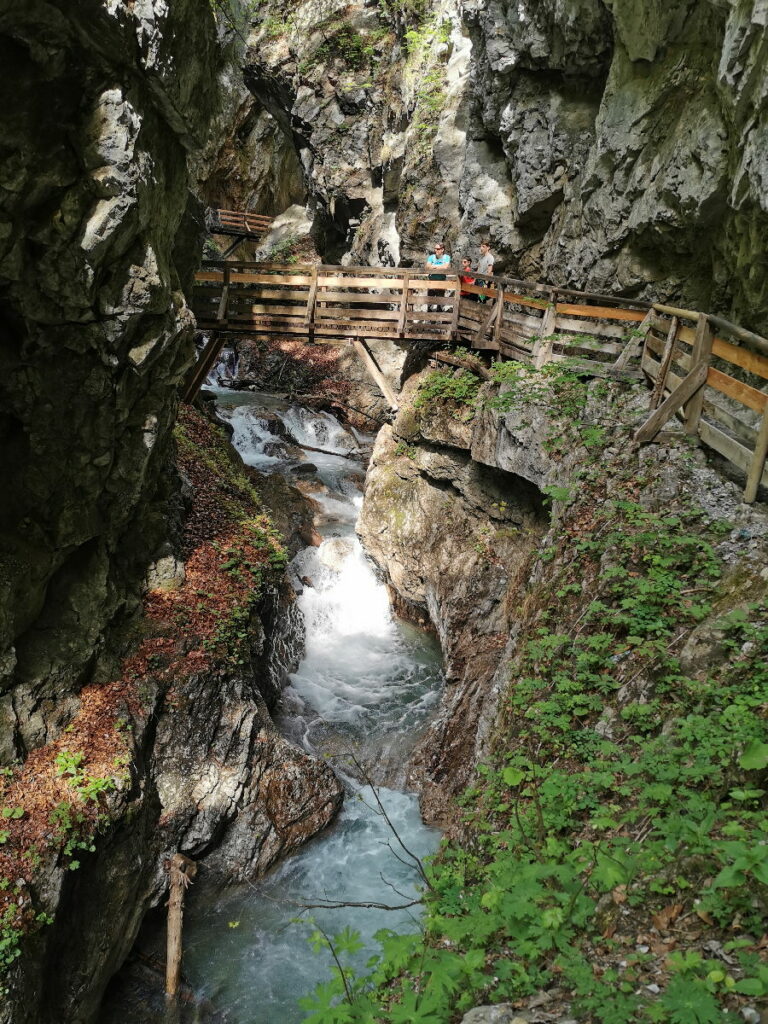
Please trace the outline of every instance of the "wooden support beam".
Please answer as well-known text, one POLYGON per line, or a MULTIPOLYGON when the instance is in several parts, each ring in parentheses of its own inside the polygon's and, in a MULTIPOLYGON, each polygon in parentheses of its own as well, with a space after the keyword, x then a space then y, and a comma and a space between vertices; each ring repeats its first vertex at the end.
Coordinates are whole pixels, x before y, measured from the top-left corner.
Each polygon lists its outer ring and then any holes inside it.
POLYGON ((470 343, 470 347, 474 347, 475 344, 479 344, 484 337, 498 313, 500 302, 497 301, 485 318, 481 326, 474 336, 470 343))
POLYGON ((405 273, 402 280, 402 294, 400 304, 398 324, 398 333, 402 338, 405 332, 407 312, 410 275, 405 273))
MULTIPOLYGON (((691 357, 692 366, 703 363, 709 367, 713 343, 713 335, 707 315, 701 314, 698 319, 691 357)), ((687 434, 691 435, 697 432, 704 399, 704 388, 700 388, 685 405, 685 429, 687 434)))
POLYGON ((671 365, 676 341, 678 324, 678 317, 673 317, 670 323, 665 345, 661 359, 659 371, 652 393, 649 407, 652 411, 658 407, 662 399, 668 375, 671 365))
POLYGON ((181 399, 188 404, 192 403, 205 380, 209 372, 225 343, 225 334, 221 332, 212 332, 208 342, 199 356, 197 361, 190 371, 185 389, 181 399))
POLYGON ((553 291, 550 296, 550 301, 545 311, 541 326, 541 334, 534 348, 534 365, 537 370, 550 361, 553 347, 553 334, 557 317, 557 310, 556 301, 557 293, 553 291))
POLYGON ((497 312, 494 329, 493 340, 497 345, 499 342, 500 332, 503 320, 504 306, 505 296, 503 287, 499 287, 498 293, 497 312))
POLYGON ((625 341, 624 347, 613 365, 615 370, 624 370, 639 352, 642 346, 644 354, 645 344, 652 320, 652 312, 649 311, 634 333, 630 335, 629 339, 625 341))
POLYGON ((703 389, 706 380, 708 368, 706 362, 699 362, 683 380, 681 384, 671 393, 658 409, 653 412, 634 435, 634 439, 638 444, 652 441, 662 427, 678 409, 682 407, 690 398, 703 389))
POLYGON ((744 495, 744 502, 751 503, 755 501, 768 454, 768 406, 765 407, 756 441, 755 450, 749 470, 744 495))
POLYGON ((227 318, 227 311, 230 283, 230 278, 231 272, 229 268, 225 268, 223 275, 223 286, 217 311, 217 321, 220 323, 225 322, 227 318))
POLYGON ((196 863, 180 853, 175 853, 168 863, 169 881, 170 889, 168 905, 167 938, 166 971, 166 998, 171 999, 177 998, 181 973, 183 912, 184 898, 187 889, 197 872, 196 863))
POLYGON ((361 361, 380 390, 393 411, 397 411, 399 407, 397 399, 363 341, 358 338, 352 338, 351 342, 361 361))

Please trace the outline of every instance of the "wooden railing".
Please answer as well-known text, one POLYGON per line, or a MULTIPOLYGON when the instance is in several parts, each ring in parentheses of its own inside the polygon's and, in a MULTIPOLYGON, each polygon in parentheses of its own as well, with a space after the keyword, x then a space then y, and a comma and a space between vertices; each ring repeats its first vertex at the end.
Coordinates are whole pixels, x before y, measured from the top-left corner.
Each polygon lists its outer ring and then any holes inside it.
POLYGON ((433 339, 442 343, 456 339, 459 310, 457 279, 433 280, 424 272, 386 269, 306 265, 291 266, 241 262, 206 263, 196 277, 193 306, 200 328, 257 335, 290 334, 307 337, 317 342, 333 343, 351 337, 407 339, 433 339))
POLYGON ((714 315, 656 304, 649 315, 641 363, 642 370, 654 385, 651 396, 651 414, 635 436, 639 442, 651 441, 674 415, 681 419, 688 434, 694 435, 747 475, 744 501, 754 502, 760 485, 768 487, 768 392, 768 340, 714 315))
POLYGON ((475 285, 463 285, 458 324, 460 338, 468 347, 491 351, 537 366, 568 359, 571 366, 596 375, 640 376, 629 368, 629 359, 639 347, 631 343, 650 307, 649 303, 567 289, 557 289, 514 279, 475 275, 475 285))
POLYGON ((259 237, 269 231, 274 220, 271 216, 259 215, 241 211, 232 211, 210 207, 206 212, 206 226, 211 233, 246 237, 259 237))
MULTIPOLYGON (((567 359, 572 369, 598 376, 632 379, 646 375, 652 383, 650 416, 635 437, 640 442, 651 441, 675 413, 682 417, 687 430, 747 475, 745 501, 754 501, 760 485, 768 486, 768 393, 768 340, 713 315, 501 277, 475 274, 475 285, 462 284, 454 274, 439 282, 420 270, 362 267, 292 266, 220 261, 204 265, 196 277, 193 305, 201 329, 217 331, 216 353, 226 332, 263 336, 293 335, 328 344, 354 339, 458 343, 538 366, 567 359)), ((206 377, 202 360, 196 368, 200 383, 206 377)), ((210 345, 204 358, 212 358, 210 345)))

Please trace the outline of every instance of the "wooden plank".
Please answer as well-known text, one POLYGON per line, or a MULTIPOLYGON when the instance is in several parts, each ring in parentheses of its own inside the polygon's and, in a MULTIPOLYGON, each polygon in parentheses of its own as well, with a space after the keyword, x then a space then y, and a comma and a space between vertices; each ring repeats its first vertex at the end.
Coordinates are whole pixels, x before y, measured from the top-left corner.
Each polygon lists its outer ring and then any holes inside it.
POLYGON ((616 369, 613 363, 576 360, 564 354, 553 353, 550 357, 550 362, 567 362, 569 371, 580 374, 603 378, 633 382, 641 379, 641 370, 630 368, 616 369))
POLYGON ((390 406, 396 412, 398 408, 398 402, 391 388, 373 359, 367 348, 358 338, 352 339, 352 344, 358 356, 372 378, 390 406))
POLYGON ((276 288, 282 286, 294 288, 298 285, 312 286, 312 274, 298 274, 293 275, 273 274, 263 274, 236 272, 232 275, 232 282, 239 284, 258 284, 269 285, 276 288))
MULTIPOLYGON (((744 502, 751 503, 755 501, 760 483, 763 476, 768 454, 768 406, 763 413, 761 424, 758 433, 744 493, 744 502)), ((765 475, 768 477, 768 471, 765 475)))
POLYGON ((553 344, 570 351, 582 350, 589 353, 601 354, 609 357, 618 355, 624 348, 616 343, 597 340, 591 341, 587 339, 583 340, 578 337, 556 332, 553 336, 553 344))
POLYGON ((230 302, 230 319, 236 319, 240 316, 247 314, 249 318, 256 316, 273 316, 277 319, 284 317, 292 318, 299 317, 306 320, 305 305, 285 306, 266 304, 236 303, 230 302))
POLYGON ((702 415, 714 420, 724 426, 742 442, 751 448, 755 448, 756 430, 732 414, 732 413, 705 396, 702 415))
MULTIPOLYGON (((348 309, 333 307, 328 307, 316 310, 315 319, 319 321, 327 318, 359 322, 369 320, 390 320, 395 321, 399 320, 399 310, 348 309)), ((436 314, 428 314, 431 319, 436 314)))
POLYGON ((674 413, 697 393, 702 390, 707 378, 707 363, 702 361, 697 364, 681 383, 648 418, 634 435, 634 440, 638 443, 650 442, 674 413))
MULTIPOLYGON (((722 455, 735 466, 748 474, 754 458, 754 453, 747 448, 712 425, 703 420, 700 423, 699 436, 704 443, 722 455)), ((768 468, 763 471, 760 482, 761 486, 768 486, 768 468)))
POLYGON ((498 297, 494 327, 493 337, 495 342, 498 343, 499 339, 499 334, 501 326, 504 309, 504 288, 499 288, 498 297))
POLYGON ((768 359, 745 348, 736 346, 716 336, 713 341, 713 355, 728 362, 739 366, 764 379, 768 379, 768 359))
POLYGON ((323 288, 345 289, 350 288, 384 288, 393 290, 399 295, 401 288, 401 279, 384 278, 373 272, 369 276, 359 275, 344 276, 340 275, 325 275, 322 271, 319 280, 319 285, 323 288))
POLYGON ((555 331, 570 331, 623 340, 625 336, 625 329, 617 324, 606 324, 592 323, 572 318, 558 316, 555 322, 555 331))
POLYGON ((225 343, 224 333, 214 332, 211 336, 190 372, 187 381, 182 397, 183 401, 188 404, 192 403, 225 343))
POLYGON ((229 271, 225 269, 223 277, 223 286, 217 312, 216 318, 218 322, 222 322, 226 320, 227 308, 229 295, 230 283, 229 271))
POLYGON ((644 311, 600 306, 575 305, 564 303, 558 303, 556 309, 558 313, 582 316, 597 319, 611 319, 630 322, 641 322, 645 316, 644 311))
POLYGON ((749 331, 718 316, 710 315, 711 322, 718 328, 723 330, 754 348, 759 353, 768 356, 768 339, 765 338, 753 332, 749 331))
POLYGON ((768 395, 715 369, 710 366, 707 384, 757 412, 762 413, 768 404, 768 395))
POLYGON ((554 292, 551 302, 546 309, 541 326, 541 335, 535 344, 533 355, 535 368, 539 369, 548 362, 552 353, 553 345, 552 334, 557 315, 557 305, 554 292))
POLYGON ((683 309, 654 302, 653 307, 655 311, 663 313, 669 316, 673 316, 679 319, 688 319, 698 323, 701 314, 697 311, 683 309))
POLYGON ((673 353, 675 347, 678 324, 678 317, 672 317, 669 327, 664 347, 661 356, 660 366, 651 396, 649 407, 653 411, 659 406, 665 389, 667 377, 671 366, 673 353))
POLYGON ((398 307, 400 302, 400 292, 387 295, 383 295, 375 293, 355 293, 338 291, 328 292, 322 290, 322 282, 319 282, 317 297, 328 303, 341 303, 357 309, 360 305, 389 306, 398 307))
POLYGON ((398 330, 401 335, 404 333, 407 313, 408 309, 408 299, 410 279, 407 273, 403 276, 402 289, 402 293, 400 303, 398 325, 398 330))
MULTIPOLYGON (((691 354, 692 366, 696 366, 703 362, 708 366, 710 365, 713 336, 707 317, 703 313, 697 320, 696 333, 691 354)), ((684 408, 685 431, 690 435, 696 434, 702 408, 705 390, 701 388, 692 395, 684 408)))
POLYGON ((310 285, 307 300, 305 316, 305 322, 308 329, 310 329, 312 322, 315 318, 315 308, 318 280, 318 274, 315 268, 312 277, 312 281, 310 285))
POLYGON ((287 300, 295 300, 305 304, 309 293, 308 290, 274 290, 261 287, 263 288, 247 288, 233 289, 233 298, 248 300, 256 300, 273 299, 279 302, 283 302, 287 300))
POLYGON ((495 317, 498 315, 498 309, 499 303, 495 303, 485 317, 480 327, 474 336, 470 343, 470 347, 477 347, 477 342, 483 339, 495 317))

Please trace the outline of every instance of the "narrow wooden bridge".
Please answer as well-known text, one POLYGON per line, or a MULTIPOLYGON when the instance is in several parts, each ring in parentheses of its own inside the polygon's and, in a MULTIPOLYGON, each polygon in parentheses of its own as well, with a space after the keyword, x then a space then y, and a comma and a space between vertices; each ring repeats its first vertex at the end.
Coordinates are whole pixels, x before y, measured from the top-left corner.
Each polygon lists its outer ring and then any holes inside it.
POLYGON ((263 337, 291 336, 322 344, 352 343, 391 406, 398 404, 374 361, 375 341, 381 339, 436 348, 458 344, 536 366, 566 360, 573 371, 615 379, 649 379, 652 384, 650 416, 637 435, 637 441, 651 441, 673 415, 682 419, 686 429, 747 475, 745 500, 754 502, 759 485, 768 486, 768 393, 768 340, 716 316, 644 302, 474 273, 475 285, 465 285, 453 273, 438 281, 421 270, 387 268, 287 265, 218 261, 204 264, 197 276, 192 305, 201 329, 212 333, 187 385, 185 400, 195 397, 229 334, 263 337))
POLYGON ((266 215, 259 215, 241 211, 233 211, 216 208, 207 208, 205 218, 206 229, 211 234, 234 236, 234 240, 222 255, 223 260, 231 253, 244 241, 256 241, 261 239, 271 228, 274 218, 266 215))

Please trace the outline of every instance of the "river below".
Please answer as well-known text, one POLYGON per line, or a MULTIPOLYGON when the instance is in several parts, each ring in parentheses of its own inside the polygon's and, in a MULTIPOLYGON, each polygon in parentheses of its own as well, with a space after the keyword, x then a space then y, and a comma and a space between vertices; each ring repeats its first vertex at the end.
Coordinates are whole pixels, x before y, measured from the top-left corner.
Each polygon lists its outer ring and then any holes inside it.
MULTIPOLYGON (((323 542, 300 553, 290 566, 306 631, 304 656, 284 693, 275 721, 282 734, 314 755, 329 758, 346 785, 344 809, 331 827, 255 883, 216 890, 205 886, 204 873, 188 897, 184 928, 184 976, 193 997, 171 1019, 185 1022, 220 1021, 229 1024, 298 1024, 306 1015, 297 1002, 332 975, 330 950, 313 951, 308 940, 316 925, 330 936, 350 927, 360 933, 365 945, 353 962, 360 969, 376 949, 373 934, 383 927, 403 932, 418 926, 418 906, 395 911, 357 907, 304 909, 302 905, 327 902, 407 904, 418 892, 419 876, 410 854, 422 859, 436 849, 440 833, 422 824, 415 795, 403 791, 406 759, 437 704, 442 681, 440 649, 434 636, 397 620, 391 613, 386 588, 375 578, 354 531, 361 504, 366 454, 372 439, 345 428, 331 415, 288 404, 274 396, 217 390, 218 413, 233 427, 233 442, 246 463, 263 473, 280 473, 309 490, 317 505, 316 528, 323 542)), ((136 969, 123 971, 108 993, 100 1024, 146 1024, 169 1020, 160 994, 136 969)), ((163 961, 164 923, 159 913, 148 919, 137 944, 134 965, 163 961)))

